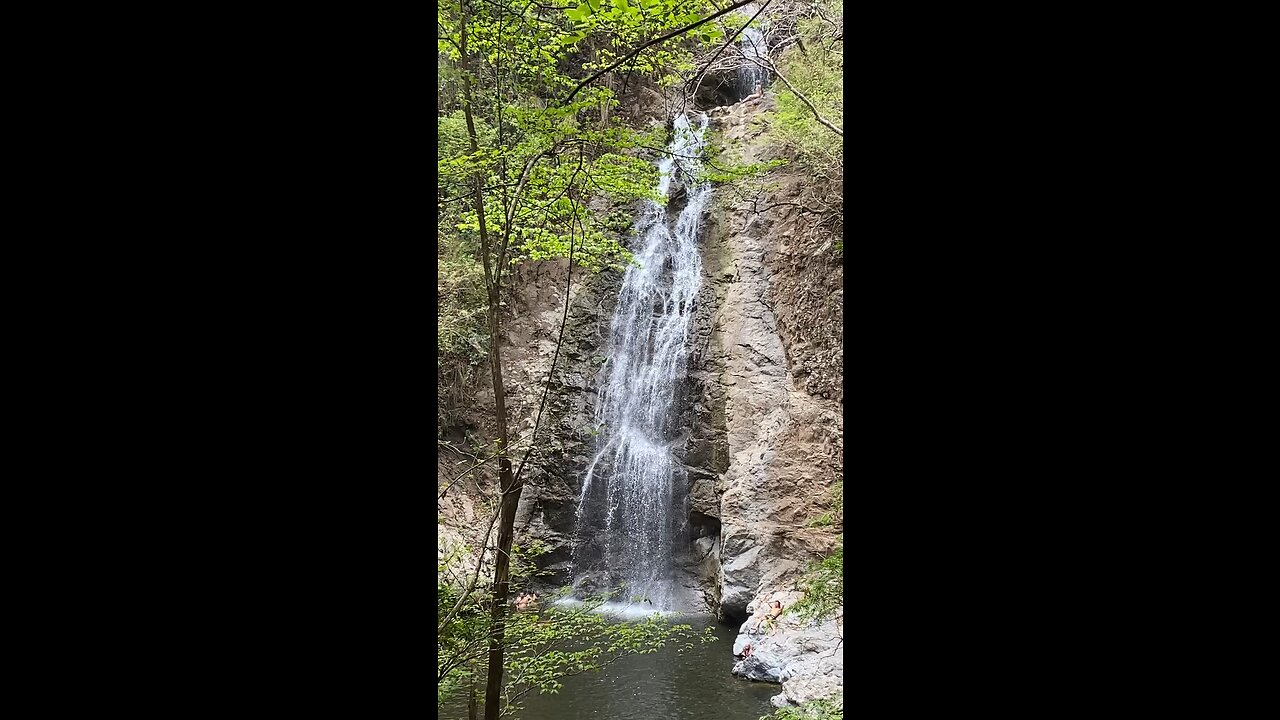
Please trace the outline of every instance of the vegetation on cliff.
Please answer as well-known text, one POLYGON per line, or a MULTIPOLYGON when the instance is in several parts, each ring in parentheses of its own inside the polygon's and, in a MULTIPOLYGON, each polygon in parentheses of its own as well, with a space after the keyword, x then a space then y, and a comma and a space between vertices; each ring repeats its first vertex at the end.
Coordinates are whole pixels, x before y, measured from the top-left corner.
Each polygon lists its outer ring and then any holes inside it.
POLYGON ((781 708, 771 715, 759 718, 761 720, 843 720, 843 708, 841 703, 833 699, 818 699, 796 707, 787 707, 781 708))

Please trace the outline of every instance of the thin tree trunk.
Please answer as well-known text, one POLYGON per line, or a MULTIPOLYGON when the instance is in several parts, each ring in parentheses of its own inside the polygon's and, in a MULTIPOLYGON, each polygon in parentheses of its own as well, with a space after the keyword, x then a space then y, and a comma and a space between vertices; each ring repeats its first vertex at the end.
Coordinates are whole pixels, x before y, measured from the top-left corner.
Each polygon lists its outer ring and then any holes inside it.
MULTIPOLYGON (((495 402, 495 417, 498 435, 500 506, 498 545, 496 549, 487 677, 484 710, 485 720, 497 720, 501 710, 500 702, 504 669, 505 616, 509 590, 510 552, 513 542, 514 521, 522 486, 516 483, 509 458, 505 455, 508 445, 508 433, 500 345, 500 297, 502 262, 495 267, 491 258, 491 244, 484 208, 483 179, 478 172, 473 175, 474 196, 488 296, 488 314, 490 334, 490 361, 495 402)), ((459 0, 462 19, 460 31, 460 61, 463 72, 464 112, 472 154, 478 151, 478 140, 472 113, 471 63, 467 50, 467 27, 470 15, 466 0, 459 0)))

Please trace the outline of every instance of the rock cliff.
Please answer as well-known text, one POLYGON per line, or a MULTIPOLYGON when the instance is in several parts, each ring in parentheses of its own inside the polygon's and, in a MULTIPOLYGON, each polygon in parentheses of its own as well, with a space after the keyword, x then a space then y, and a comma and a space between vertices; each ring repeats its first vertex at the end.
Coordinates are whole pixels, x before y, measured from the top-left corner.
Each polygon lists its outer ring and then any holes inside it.
MULTIPOLYGON (((724 620, 742 621, 750 609, 762 608, 766 598, 778 597, 789 607, 800 595, 776 593, 787 590, 809 562, 832 551, 840 528, 814 526, 829 506, 828 490, 843 477, 843 350, 842 263, 831 251, 831 237, 807 233, 795 207, 809 203, 803 168, 769 172, 764 192, 722 193, 705 241, 719 290, 713 330, 714 361, 724 398, 724 420, 728 462, 719 477, 721 526, 720 613, 724 620)), ((834 619, 803 627, 784 615, 773 635, 757 639, 752 656, 735 666, 736 675, 783 683, 784 692, 775 701, 801 702, 842 692, 843 648, 834 619)), ((729 159, 750 164, 775 158, 761 114, 772 108, 768 95, 761 101, 712 111, 729 159)), ((748 641, 740 634, 734 654, 748 641)))

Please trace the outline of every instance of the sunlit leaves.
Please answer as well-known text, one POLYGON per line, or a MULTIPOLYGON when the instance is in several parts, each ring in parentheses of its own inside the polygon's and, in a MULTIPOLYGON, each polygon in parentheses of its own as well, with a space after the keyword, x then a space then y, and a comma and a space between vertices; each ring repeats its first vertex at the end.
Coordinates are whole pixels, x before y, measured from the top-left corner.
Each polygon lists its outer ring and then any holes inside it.
MULTIPOLYGON (((824 26, 817 21, 800 22, 800 33, 808 52, 800 52, 799 46, 789 48, 779 61, 779 68, 789 82, 811 102, 820 114, 839 127, 843 121, 843 60, 842 43, 827 40, 822 34, 824 26)), ((818 123, 810 109, 779 82, 774 85, 778 100, 777 109, 769 136, 793 151, 814 170, 820 172, 843 162, 843 139, 818 123)))
POLYGON ((843 535, 840 543, 832 554, 811 564, 798 583, 805 594, 801 600, 786 610, 787 614, 793 614, 802 620, 810 621, 821 620, 833 614, 835 610, 843 605, 843 535))
POLYGON ((843 720, 842 698, 824 698, 810 701, 796 707, 784 707, 777 710, 774 714, 762 717, 758 720, 843 720))
POLYGON ((698 179, 702 181, 708 181, 720 184, 729 184, 760 177, 773 168, 787 164, 786 159, 774 159, 766 162, 745 164, 709 163, 704 167, 698 179))
POLYGON ((441 186, 447 187, 454 196, 465 183, 472 164, 475 160, 492 161, 494 157, 492 150, 495 132, 482 118, 476 118, 475 122, 480 145, 483 153, 478 159, 470 156, 470 143, 462 111, 456 111, 446 116, 438 119, 438 172, 441 186))
MULTIPOLYGON (((592 12, 584 4, 566 11, 564 16, 573 23, 576 32, 587 32, 591 49, 582 65, 583 70, 590 71, 607 67, 644 42, 695 22, 713 11, 715 6, 706 0, 679 3, 680 11, 675 11, 677 4, 668 0, 605 0, 592 12)), ((667 77, 689 63, 691 52, 698 46, 717 42, 723 38, 721 31, 712 24, 706 24, 683 37, 645 49, 622 67, 620 71, 667 77)))
MULTIPOLYGON (((622 244, 630 228, 604 216, 644 199, 664 201, 655 194, 657 178, 651 157, 639 157, 640 148, 661 149, 666 143, 662 131, 640 132, 626 128, 612 112, 620 103, 607 83, 582 89, 571 103, 547 102, 577 84, 575 76, 607 65, 639 44, 705 16, 715 7, 707 0, 599 0, 516 6, 497 1, 470 4, 466 29, 467 63, 460 62, 461 15, 456 5, 441 6, 437 15, 442 57, 441 96, 457 103, 459 82, 466 77, 472 86, 472 114, 479 148, 474 151, 458 105, 438 121, 441 227, 450 237, 449 269, 461 277, 441 279, 441 293, 458 302, 449 305, 450 348, 478 349, 473 331, 483 319, 481 296, 473 292, 478 267, 480 223, 472 195, 480 186, 491 244, 489 262, 496 267, 500 256, 509 263, 567 257, 571 248, 575 263, 590 269, 621 268, 632 259, 622 244)), ((679 74, 692 68, 690 48, 720 32, 710 23, 696 36, 651 47, 620 70, 651 75, 666 85, 678 81, 679 74)))
MULTIPOLYGON (((522 692, 556 693, 563 688, 563 677, 599 670, 612 660, 630 655, 651 654, 673 644, 688 650, 696 642, 714 642, 711 628, 697 635, 688 624, 675 624, 657 614, 639 621, 623 621, 598 611, 609 597, 607 593, 570 606, 555 606, 553 597, 540 598, 541 608, 509 615, 506 622, 504 659, 506 696, 518 700, 522 692)), ((453 693, 484 673, 489 623, 487 604, 492 599, 488 589, 483 583, 463 600, 463 607, 440 632, 438 703, 442 703, 453 693)), ((457 575, 455 566, 469 553, 456 550, 438 564, 439 619, 444 617, 462 597, 457 583, 446 580, 457 575)), ((525 549, 512 547, 512 587, 521 588, 537 571, 533 559, 546 549, 539 546, 525 549)))
POLYGON ((578 22, 583 21, 593 13, 593 7, 586 2, 582 2, 581 4, 565 11, 565 16, 571 20, 578 22))

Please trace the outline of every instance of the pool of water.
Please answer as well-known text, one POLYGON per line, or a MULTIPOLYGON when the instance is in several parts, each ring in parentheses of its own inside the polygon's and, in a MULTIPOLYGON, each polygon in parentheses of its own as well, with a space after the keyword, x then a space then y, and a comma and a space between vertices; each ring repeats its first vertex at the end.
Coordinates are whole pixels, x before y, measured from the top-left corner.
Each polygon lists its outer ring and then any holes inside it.
MULTIPOLYGON (((713 616, 679 616, 678 622, 691 625, 697 633, 710 626, 718 641, 705 644, 695 641, 693 649, 678 654, 673 646, 649 655, 631 656, 614 662, 598 672, 590 672, 563 680, 564 686, 557 695, 526 695, 522 701, 524 708, 516 717, 521 720, 755 720, 773 711, 768 698, 781 692, 781 686, 738 679, 730 674, 734 661, 731 654, 736 628, 719 624, 713 616)), ((446 720, 466 720, 465 703, 440 708, 440 717, 446 720)))

